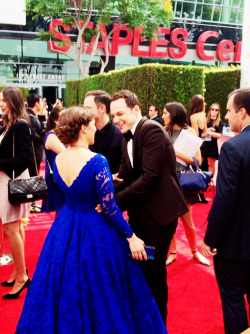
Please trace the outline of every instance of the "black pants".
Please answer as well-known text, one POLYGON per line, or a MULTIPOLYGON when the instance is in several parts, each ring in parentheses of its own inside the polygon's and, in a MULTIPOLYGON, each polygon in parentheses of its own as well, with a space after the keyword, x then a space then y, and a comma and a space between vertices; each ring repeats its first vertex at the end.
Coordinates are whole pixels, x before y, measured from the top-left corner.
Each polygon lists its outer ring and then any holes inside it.
POLYGON ((217 255, 214 258, 214 266, 216 277, 220 292, 222 303, 224 321, 225 331, 226 334, 238 334, 249 328, 248 323, 246 305, 244 296, 247 295, 248 304, 250 305, 250 260, 232 259, 223 258, 217 255))
POLYGON ((136 235, 144 241, 146 246, 155 246, 155 260, 140 261, 143 272, 148 284, 157 304, 163 319, 164 323, 166 323, 167 313, 168 288, 167 285, 167 274, 165 262, 170 243, 177 227, 177 219, 170 223, 164 226, 159 224, 146 214, 141 212, 139 216, 136 217, 130 216, 130 223, 136 235))

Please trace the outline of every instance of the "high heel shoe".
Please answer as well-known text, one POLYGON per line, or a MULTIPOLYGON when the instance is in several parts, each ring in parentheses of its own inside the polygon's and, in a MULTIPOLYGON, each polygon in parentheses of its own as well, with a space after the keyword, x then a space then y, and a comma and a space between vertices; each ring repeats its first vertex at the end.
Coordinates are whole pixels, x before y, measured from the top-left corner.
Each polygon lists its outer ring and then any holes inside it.
POLYGON ((2 299, 6 300, 17 299, 22 291, 26 288, 28 288, 31 282, 31 281, 28 277, 28 279, 19 291, 13 294, 9 293, 5 295, 2 296, 2 299))
POLYGON ((171 264, 175 261, 176 261, 177 256, 176 253, 177 252, 170 252, 170 254, 168 258, 165 262, 166 267, 167 266, 171 264), (169 259, 172 258, 171 260, 169 259))
POLYGON ((210 265, 210 261, 203 256, 203 255, 198 252, 198 250, 194 251, 192 251, 193 255, 193 258, 201 264, 209 266, 210 265))
MULTIPOLYGON (((9 287, 14 286, 15 282, 15 280, 11 282, 5 281, 1 283, 1 286, 5 287, 9 287)), ((28 276, 28 271, 26 268, 26 273, 28 276)))

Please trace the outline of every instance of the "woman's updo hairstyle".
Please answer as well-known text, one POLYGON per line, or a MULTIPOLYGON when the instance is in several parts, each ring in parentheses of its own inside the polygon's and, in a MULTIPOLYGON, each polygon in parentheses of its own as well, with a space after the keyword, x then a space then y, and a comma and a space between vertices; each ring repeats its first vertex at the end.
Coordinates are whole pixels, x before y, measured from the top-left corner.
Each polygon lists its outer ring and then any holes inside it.
POLYGON ((94 119, 94 115, 92 111, 88 109, 78 106, 74 106, 76 107, 72 107, 65 110, 60 113, 59 122, 58 126, 55 128, 55 132, 61 142, 66 145, 73 143, 78 140, 79 136, 79 133, 82 125, 84 125, 88 126, 89 123, 94 119))

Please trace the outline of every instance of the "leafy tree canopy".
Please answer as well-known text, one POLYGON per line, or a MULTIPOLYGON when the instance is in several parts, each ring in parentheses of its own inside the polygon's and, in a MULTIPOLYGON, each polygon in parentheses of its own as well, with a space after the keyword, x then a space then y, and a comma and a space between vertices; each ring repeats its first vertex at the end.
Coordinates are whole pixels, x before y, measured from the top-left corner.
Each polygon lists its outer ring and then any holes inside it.
MULTIPOLYGON (((95 30, 97 41, 101 35, 100 24, 105 25, 112 23, 117 23, 118 25, 126 25, 129 29, 144 27, 143 34, 149 41, 153 36, 159 26, 170 26, 172 20, 174 16, 172 8, 172 4, 170 0, 88 0, 26 0, 27 13, 32 15, 34 20, 41 16, 56 18, 61 18, 65 24, 71 26, 75 25, 78 32, 78 49, 81 53, 81 44, 82 40, 89 32, 87 26, 88 22, 93 21, 96 26, 95 30)), ((48 33, 44 31, 41 36, 49 38, 48 33)), ((95 45, 92 50, 95 52, 95 45)), ((80 54, 77 60, 80 61, 80 54)))

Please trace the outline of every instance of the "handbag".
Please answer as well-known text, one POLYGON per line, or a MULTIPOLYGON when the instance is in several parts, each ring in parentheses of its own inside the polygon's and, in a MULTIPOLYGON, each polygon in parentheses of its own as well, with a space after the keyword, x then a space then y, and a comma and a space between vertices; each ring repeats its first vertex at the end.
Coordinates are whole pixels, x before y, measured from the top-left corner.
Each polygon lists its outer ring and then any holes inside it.
POLYGON ((193 158, 195 165, 196 170, 195 171, 187 166, 183 168, 180 172, 178 172, 179 181, 183 191, 195 192, 206 191, 213 176, 213 173, 209 172, 201 171, 198 164, 197 159, 193 158))
POLYGON ((48 159, 46 159, 49 169, 49 172, 52 176, 52 183, 57 185, 56 178, 55 180, 54 174, 48 159))
MULTIPOLYGON (((42 176, 37 176, 31 177, 27 179, 15 179, 15 172, 13 169, 12 179, 8 183, 8 198, 11 205, 37 201, 35 200, 46 199, 48 196, 48 191, 46 183, 42 176)), ((32 147, 35 165, 36 167, 36 172, 38 175, 38 170, 36 161, 35 156, 33 141, 32 142, 32 147)), ((15 157, 15 136, 13 132, 13 157, 15 157)))

